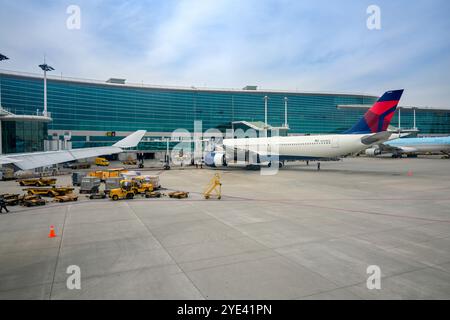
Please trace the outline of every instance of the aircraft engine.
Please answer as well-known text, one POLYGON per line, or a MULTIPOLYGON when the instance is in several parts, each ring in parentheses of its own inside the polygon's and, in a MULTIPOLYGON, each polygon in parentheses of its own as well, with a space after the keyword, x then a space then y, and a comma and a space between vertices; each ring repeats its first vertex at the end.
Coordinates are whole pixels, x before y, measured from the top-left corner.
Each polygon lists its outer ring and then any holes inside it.
POLYGON ((381 150, 378 148, 370 148, 365 150, 365 154, 368 156, 373 157, 377 156, 381 154, 381 150))
POLYGON ((222 152, 210 152, 206 154, 204 160, 206 166, 213 167, 220 167, 227 166, 226 157, 226 155, 222 152))

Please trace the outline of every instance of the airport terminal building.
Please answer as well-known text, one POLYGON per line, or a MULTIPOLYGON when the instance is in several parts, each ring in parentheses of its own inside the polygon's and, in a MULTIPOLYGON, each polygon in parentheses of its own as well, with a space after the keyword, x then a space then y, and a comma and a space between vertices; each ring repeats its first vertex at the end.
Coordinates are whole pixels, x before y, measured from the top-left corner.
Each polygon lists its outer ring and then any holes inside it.
MULTIPOLYGON (((144 129, 148 131, 146 138, 139 146, 139 150, 154 151, 165 150, 166 144, 160 138, 169 137, 174 130, 181 128, 193 132, 195 120, 201 120, 203 130, 214 128, 224 131, 233 127, 234 123, 251 125, 264 122, 264 103, 267 96, 268 124, 274 127, 285 127, 285 107, 287 103, 289 134, 321 134, 342 132, 352 126, 377 99, 377 96, 358 94, 260 90, 252 86, 248 86, 241 90, 158 86, 139 84, 129 84, 123 79, 112 79, 101 81, 56 77, 48 77, 47 89, 49 114, 46 119, 36 118, 3 118, 0 113, 2 153, 26 152, 65 147, 86 147, 106 145, 135 130, 144 129), (36 138, 47 137, 47 144, 38 144, 36 138), (27 135, 19 133, 27 127, 27 135)), ((43 109, 44 86, 42 74, 29 74, 0 70, 1 105, 3 112, 10 115, 23 116, 38 115, 43 109)), ((422 135, 450 135, 450 110, 428 109, 401 107, 401 128, 410 128, 417 127, 422 135)), ((397 126, 398 118, 397 114, 391 123, 397 126)))

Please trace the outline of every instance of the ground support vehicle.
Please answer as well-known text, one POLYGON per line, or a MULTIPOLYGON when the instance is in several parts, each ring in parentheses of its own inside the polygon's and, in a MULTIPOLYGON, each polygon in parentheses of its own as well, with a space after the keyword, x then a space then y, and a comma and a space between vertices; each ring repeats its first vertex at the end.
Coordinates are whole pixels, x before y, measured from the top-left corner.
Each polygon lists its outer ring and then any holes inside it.
POLYGON ((63 195, 54 197, 54 202, 67 202, 76 201, 78 200, 78 196, 74 194, 65 194, 67 195, 63 195))
POLYGON ((2 194, 1 196, 0 194, 0 198, 3 198, 7 206, 14 206, 19 204, 20 200, 19 194, 2 194))
POLYGON ((109 192, 109 196, 112 200, 116 201, 120 199, 133 199, 135 194, 133 189, 132 188, 132 184, 130 181, 126 180, 122 182, 121 183, 121 187, 119 188, 113 189, 109 192))
POLYGON ((58 187, 52 186, 54 187, 34 188, 26 188, 22 190, 25 191, 30 195, 36 195, 52 197, 64 195, 68 194, 73 192, 74 188, 70 187, 58 187))
POLYGON ((171 198, 176 198, 178 199, 187 198, 189 194, 188 192, 180 191, 176 191, 168 193, 168 196, 171 198))
POLYGON ((24 179, 18 180, 19 185, 22 186, 34 186, 39 187, 44 186, 48 186, 56 184, 57 179, 55 178, 33 178, 29 179, 24 179))
POLYGON ((25 195, 20 198, 20 204, 23 206, 28 207, 45 205, 46 203, 46 201, 39 196, 37 195, 25 195))
POLYGON ((98 157, 95 160, 95 165, 100 166, 109 166, 110 163, 106 158, 98 157))
POLYGON ((86 193, 98 193, 101 184, 101 180, 99 178, 95 177, 86 176, 81 180, 80 191, 79 191, 81 194, 86 193))

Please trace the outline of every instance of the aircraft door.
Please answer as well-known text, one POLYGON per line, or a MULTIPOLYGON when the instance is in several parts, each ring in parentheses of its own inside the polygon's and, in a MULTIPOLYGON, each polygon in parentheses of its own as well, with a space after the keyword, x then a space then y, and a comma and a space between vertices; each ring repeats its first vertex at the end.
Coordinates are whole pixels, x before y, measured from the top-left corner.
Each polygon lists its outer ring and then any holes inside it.
POLYGON ((248 140, 248 136, 246 139, 246 143, 245 150, 244 159, 245 163, 247 163, 248 164, 250 160, 250 150, 249 150, 250 148, 248 140))

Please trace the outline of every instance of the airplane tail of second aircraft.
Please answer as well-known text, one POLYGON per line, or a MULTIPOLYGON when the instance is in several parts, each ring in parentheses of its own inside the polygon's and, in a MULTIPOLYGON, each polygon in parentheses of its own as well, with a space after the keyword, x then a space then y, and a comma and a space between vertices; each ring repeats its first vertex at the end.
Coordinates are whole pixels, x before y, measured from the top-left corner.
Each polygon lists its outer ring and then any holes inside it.
POLYGON ((385 92, 378 100, 365 114, 353 127, 343 133, 348 134, 355 134, 376 133, 386 131, 394 114, 404 90, 403 89, 390 91, 385 92))

